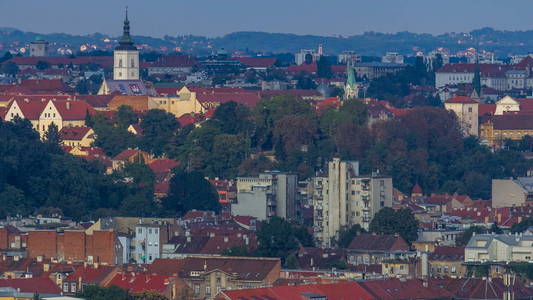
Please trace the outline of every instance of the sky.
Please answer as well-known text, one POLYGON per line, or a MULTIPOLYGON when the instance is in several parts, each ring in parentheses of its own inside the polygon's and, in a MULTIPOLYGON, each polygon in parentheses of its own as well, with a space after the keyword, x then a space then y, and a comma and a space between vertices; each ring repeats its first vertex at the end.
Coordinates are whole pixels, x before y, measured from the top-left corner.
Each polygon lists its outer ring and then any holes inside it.
POLYGON ((438 34, 446 32, 463 32, 488 26, 496 29, 517 30, 526 30, 533 29, 533 19, 530 15, 533 10, 533 0, 374 0, 370 1, 352 0, 159 0, 0 0, 0 27, 10 27, 40 33, 50 33, 89 34, 96 32, 112 35, 120 35, 125 5, 129 7, 132 34, 155 36, 192 34, 213 37, 237 31, 256 31, 307 34, 331 36, 336 34, 344 36, 358 34, 368 31, 388 32, 408 31, 412 32, 438 34))

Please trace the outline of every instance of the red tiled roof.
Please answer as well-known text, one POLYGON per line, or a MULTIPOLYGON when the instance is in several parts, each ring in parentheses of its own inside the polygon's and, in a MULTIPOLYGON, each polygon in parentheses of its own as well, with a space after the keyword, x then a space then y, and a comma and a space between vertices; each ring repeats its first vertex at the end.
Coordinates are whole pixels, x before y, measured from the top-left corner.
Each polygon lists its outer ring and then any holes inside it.
POLYGON ((274 66, 277 60, 276 58, 256 57, 245 57, 243 58, 239 58, 235 59, 237 60, 246 66, 251 67, 259 67, 263 68, 270 67, 274 66))
POLYGON ((21 292, 28 293, 51 294, 60 294, 61 290, 52 280, 46 277, 39 277, 35 278, 28 278, 10 279, 6 279, 0 280, 0 287, 11 287, 21 292))
POLYGON ((38 101, 34 101, 16 100, 12 102, 11 102, 9 106, 8 105, 8 110, 10 109, 12 105, 16 102, 16 103, 22 112, 22 113, 26 119, 33 120, 38 120, 42 111, 46 105, 46 102, 38 101))
POLYGON ((401 250, 405 251, 409 250, 409 247, 405 240, 399 236, 393 235, 386 235, 364 234, 360 234, 355 237, 351 242, 348 249, 362 251, 394 251, 401 250))
POLYGON ((74 281, 78 282, 81 278, 82 282, 87 283, 98 283, 101 281, 109 274, 115 269, 111 266, 100 266, 97 268, 80 266, 72 273, 63 280, 71 282, 74 281))
POLYGON ((183 267, 185 263, 185 259, 167 259, 157 258, 151 263, 153 264, 148 265, 148 272, 153 274, 170 275, 177 274, 182 271, 183 267))
POLYGON ((328 284, 305 285, 289 286, 279 286, 262 288, 235 290, 227 290, 220 293, 223 295, 229 300, 255 300, 259 299, 278 300, 284 300, 288 299, 295 300, 306 300, 313 296, 320 297, 324 297, 329 300, 345 300, 349 299, 358 300, 369 300, 374 298, 370 293, 363 289, 359 283, 355 282, 340 282, 342 283, 328 284))
POLYGON ((127 149, 125 150, 124 150, 120 153, 116 155, 113 159, 114 160, 126 160, 135 155, 139 154, 141 151, 137 149, 127 149))
POLYGON ((91 129, 91 128, 83 126, 77 126, 75 127, 63 127, 59 132, 59 133, 61 140, 81 140, 91 129))
MULTIPOLYGON (((451 278, 443 279, 429 278, 429 287, 434 291, 446 291, 452 294, 454 299, 499 299, 503 298, 503 294, 506 289, 501 278, 491 278, 487 279, 475 278, 461 278, 453 279, 451 278)), ((527 299, 533 297, 533 289, 527 287, 522 284, 520 280, 516 280, 511 287, 512 290, 516 299, 527 299)))
POLYGON ((85 120, 87 114, 94 115, 96 112, 92 106, 85 102, 76 100, 77 101, 53 101, 53 104, 61 115, 63 120, 85 120))
POLYGON ((450 99, 445 102, 448 103, 457 103, 472 104, 479 103, 473 99, 469 97, 463 96, 457 96, 455 97, 450 99))
POLYGON ((430 261, 431 260, 456 261, 463 261, 464 259, 465 247, 458 246, 454 247, 450 246, 439 246, 435 248, 435 249, 429 256, 430 261))
POLYGON ((170 182, 166 181, 164 182, 159 182, 155 184, 154 189, 154 193, 159 194, 163 194, 167 195, 169 191, 170 187, 170 182))
POLYGON ((108 104, 113 98, 117 94, 110 94, 108 95, 79 95, 75 97, 79 100, 80 100, 84 101, 93 107, 105 108, 108 104))
POLYGON ((516 130, 533 129, 533 118, 531 115, 523 114, 510 114, 506 115, 502 115, 492 116, 491 119, 495 130, 516 130))
POLYGON ((480 104, 478 107, 478 114, 479 116, 488 115, 494 115, 494 114, 496 110, 496 105, 494 104, 480 104))
POLYGON ((90 63, 99 65, 103 67, 108 67, 113 66, 113 56, 82 56, 71 58, 64 56, 37 57, 32 57, 16 56, 3 63, 13 62, 19 65, 36 65, 40 61, 46 62, 51 65, 62 65, 67 66, 71 64, 76 65, 90 63))
POLYGON ((319 110, 323 110, 329 107, 339 108, 342 104, 342 102, 339 97, 330 97, 320 102, 316 105, 316 109, 319 110))
POLYGON ((190 124, 193 124, 197 122, 197 118, 194 116, 190 114, 185 114, 177 118, 177 119, 181 127, 184 127, 190 124))
POLYGON ((297 74, 306 73, 313 74, 317 73, 317 67, 316 63, 311 63, 313 64, 308 64, 294 65, 287 67, 287 72, 293 74, 297 74))
POLYGON ((412 279, 404 281, 400 281, 399 279, 388 279, 384 280, 377 280, 360 282, 360 285, 377 299, 385 300, 402 299, 432 299, 451 298, 452 295, 444 289, 438 289, 426 287, 424 286, 422 281, 417 279, 412 279))
POLYGON ((73 89, 64 84, 61 80, 57 79, 48 80, 36 79, 27 79, 24 80, 14 88, 15 90, 19 88, 30 91, 35 92, 69 92, 73 89))
POLYGON ((139 293, 145 291, 155 291, 161 293, 165 291, 169 285, 171 277, 170 275, 150 274, 122 273, 115 275, 106 286, 110 286, 115 285, 132 293, 139 293))
POLYGON ((170 67, 168 68, 177 67, 191 67, 197 64, 197 62, 195 58, 191 56, 187 55, 165 55, 163 56, 162 56, 157 60, 153 62, 146 65, 146 67, 150 68, 151 67, 170 67))
POLYGON ((157 159, 148 165, 151 170, 155 173, 167 173, 171 171, 171 169, 179 165, 179 162, 173 159, 157 159))
POLYGON ((414 185, 412 189, 411 194, 422 194, 423 192, 421 187, 418 183, 414 185))

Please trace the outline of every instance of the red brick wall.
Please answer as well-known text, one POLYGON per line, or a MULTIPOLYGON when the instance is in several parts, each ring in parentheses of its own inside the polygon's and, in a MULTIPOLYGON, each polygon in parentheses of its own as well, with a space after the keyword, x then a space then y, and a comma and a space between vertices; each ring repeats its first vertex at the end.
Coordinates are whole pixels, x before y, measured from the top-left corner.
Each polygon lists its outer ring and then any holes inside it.
POLYGON ((58 234, 54 231, 30 231, 28 234, 28 238, 27 249, 29 258, 34 258, 38 256, 43 256, 47 258, 57 257, 57 238, 58 234))
POLYGON ((63 236, 63 250, 64 255, 63 255, 66 260, 86 260, 86 237, 85 232, 81 231, 65 231, 63 236))
POLYGON ((115 243, 116 237, 114 232, 110 231, 94 231, 92 236, 87 236, 87 256, 93 256, 95 262, 111 264, 115 264, 115 243))
POLYGON ((8 234, 6 229, 4 228, 0 228, 0 249, 8 249, 9 246, 8 241, 8 234))

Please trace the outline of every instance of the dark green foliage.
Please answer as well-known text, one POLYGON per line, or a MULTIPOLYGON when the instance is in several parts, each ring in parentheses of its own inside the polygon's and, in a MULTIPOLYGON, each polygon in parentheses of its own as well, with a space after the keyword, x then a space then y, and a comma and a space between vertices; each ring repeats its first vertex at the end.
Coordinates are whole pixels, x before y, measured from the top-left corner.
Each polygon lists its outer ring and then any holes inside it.
POLYGON ((250 109, 242 104, 238 104, 232 101, 226 103, 222 103, 216 110, 214 114, 213 119, 222 132, 229 134, 244 134, 248 136, 252 134, 254 127, 253 120, 250 109))
POLYGON ((138 122, 138 118, 136 113, 134 112, 132 107, 127 105, 121 105, 118 109, 115 116, 116 116, 117 125, 127 129, 131 124, 137 124, 138 122))
POLYGON ((477 95, 481 95, 481 88, 482 88, 481 84, 481 80, 480 69, 479 64, 476 64, 476 68, 475 70, 473 79, 472 84, 473 89, 477 92, 477 95))
POLYGON ((418 221, 414 217, 411 210, 407 209, 403 209, 395 210, 387 207, 382 209, 375 215, 370 224, 369 229, 372 232, 383 234, 398 234, 409 243, 417 239, 418 233, 418 221))
POLYGON ((367 232, 358 224, 356 224, 349 227, 341 227, 341 228, 338 233, 336 238, 333 239, 332 244, 339 248, 347 248, 350 244, 351 242, 358 234, 367 232))
POLYGON ((314 240, 312 235, 309 231, 307 227, 301 226, 293 226, 293 230, 296 238, 303 247, 314 247, 314 240))
POLYGON ((127 291, 116 286, 106 287, 107 288, 96 286, 87 286, 82 293, 79 293, 75 296, 88 300, 133 300, 133 298, 127 291))
POLYGON ((220 211, 220 205, 218 201, 218 194, 212 185, 198 172, 191 172, 177 171, 171 180, 169 193, 168 197, 163 199, 163 205, 169 214, 176 214, 180 216, 193 209, 200 210, 220 211))
POLYGON ((143 137, 141 138, 140 145, 142 149, 157 156, 162 155, 167 149, 170 143, 177 133, 177 129, 179 128, 179 124, 174 115, 158 109, 152 109, 143 117, 140 124, 143 131, 143 137))
MULTIPOLYGON (((97 209, 112 212, 130 201, 125 198, 147 199, 153 200, 153 175, 148 175, 144 172, 138 171, 136 167, 132 166, 125 168, 128 176, 134 178, 132 186, 122 183, 123 178, 116 174, 112 176, 105 174, 105 169, 98 163, 93 161, 89 162, 57 150, 56 142, 52 143, 54 127, 52 125, 48 135, 49 140, 45 142, 41 141, 28 120, 15 119, 14 122, 0 122, 0 180, 0 196, 3 200, 3 204, 0 210, 0 217, 19 214, 26 215, 45 208, 51 208, 77 220, 84 219, 97 209)), ((154 209, 149 211, 145 209, 144 214, 153 213, 154 209)))
POLYGON ((468 265, 467 268, 467 276, 470 277, 474 277, 479 278, 488 277, 489 273, 490 266, 488 265, 468 265))
POLYGON ((227 256, 242 256, 246 257, 247 256, 251 256, 251 254, 247 248, 243 246, 234 246, 230 248, 224 250, 221 254, 227 256))
POLYGON ((511 262, 508 266, 509 269, 513 272, 520 275, 522 278, 526 278, 528 280, 533 280, 533 265, 532 263, 522 262, 511 262))
POLYGON ((0 66, 0 72, 8 75, 12 77, 16 77, 15 76, 19 71, 18 65, 15 63, 10 61, 1 65, 0 66))
POLYGON ((298 241, 294 232, 292 225, 282 218, 276 217, 272 217, 267 221, 261 222, 257 233, 258 245, 257 253, 259 256, 274 257, 278 257, 284 259, 290 254, 298 249, 298 241))
POLYGON ((52 153, 60 153, 61 151, 61 141, 57 126, 53 123, 51 123, 47 131, 44 136, 45 142, 44 142, 47 147, 49 152, 52 153))
POLYGON ((109 156, 113 157, 115 156, 124 150, 135 147, 137 143, 136 138, 133 134, 127 131, 127 128, 114 124, 108 120, 102 115, 97 115, 91 118, 91 122, 93 123, 93 128, 97 137, 94 143, 94 146, 103 148, 109 156))
POLYGON ((466 229, 463 233, 458 236, 457 237, 455 242, 457 246, 466 246, 474 233, 478 234, 482 234, 487 233, 487 229, 483 227, 477 226, 471 226, 470 228, 466 229))
POLYGON ((39 70, 44 70, 49 68, 50 66, 48 62, 44 61, 38 61, 36 64, 36 68, 39 70))
POLYGON ((533 226, 533 217, 529 217, 522 220, 521 222, 513 224, 511 228, 511 232, 514 233, 521 233, 528 229, 529 227, 533 226))

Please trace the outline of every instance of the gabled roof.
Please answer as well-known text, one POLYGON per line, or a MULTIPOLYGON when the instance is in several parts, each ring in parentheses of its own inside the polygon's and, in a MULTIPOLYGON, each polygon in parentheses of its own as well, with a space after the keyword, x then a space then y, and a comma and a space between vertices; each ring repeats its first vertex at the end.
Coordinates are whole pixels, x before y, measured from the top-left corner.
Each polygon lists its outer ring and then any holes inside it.
POLYGON ((426 287, 424 286, 422 281, 417 279, 412 279, 401 281, 395 278, 396 279, 377 280, 362 282, 360 282, 360 285, 377 299, 385 300, 402 299, 434 299, 451 298, 452 295, 444 289, 438 289, 426 287))
POLYGON ((113 110, 117 110, 120 106, 125 105, 129 106, 133 108, 133 110, 140 111, 145 111, 149 110, 148 101, 149 101, 149 97, 145 95, 118 95, 113 97, 111 101, 108 103, 108 107, 113 110))
POLYGON ((429 256, 430 261, 431 260, 454 261, 464 261, 464 259, 465 247, 458 246, 454 247, 450 246, 439 246, 435 248, 435 249, 429 256))
POLYGON ((179 162, 173 159, 156 159, 148 165, 151 170, 155 173, 167 173, 171 171, 171 169, 179 165, 179 162))
POLYGON ((38 120, 42 111, 45 107, 46 106, 46 102, 40 101, 20 100, 16 100, 12 102, 9 105, 7 110, 9 111, 12 106, 13 106, 15 102, 16 104, 20 109, 25 118, 31 120, 38 120))
POLYGON ((82 126, 78 126, 74 127, 63 127, 59 132, 59 133, 61 140, 82 140, 85 135, 92 129, 88 127, 82 126))
POLYGON ((260 258, 238 257, 222 257, 206 256, 203 257, 197 256, 186 258, 180 276, 182 278, 191 276, 191 271, 208 272, 219 270, 236 277, 238 280, 255 281, 262 281, 266 279, 267 275, 280 265, 280 260, 277 258, 260 258))
POLYGON ((90 267, 80 266, 72 273, 66 278, 64 280, 69 282, 73 281, 77 282, 81 279, 82 282, 87 283, 94 283, 98 284, 115 269, 115 267, 109 266, 100 266, 97 268, 90 267))
POLYGON ((257 300, 261 299, 270 300, 303 300, 314 299, 313 296, 319 299, 336 300, 346 300, 350 299, 357 300, 366 300, 375 299, 372 295, 362 288, 360 284, 356 282, 340 282, 342 283, 328 284, 300 285, 294 286, 279 286, 262 288, 233 290, 226 290, 221 293, 227 300, 257 300))
POLYGON ((132 157, 136 155, 138 155, 143 151, 136 149, 126 149, 121 152, 114 157, 113 160, 127 160, 132 157))
POLYGON ((151 263, 153 264, 148 265, 148 272, 153 274, 170 275, 177 274, 182 271, 183 267, 185 263, 185 259, 167 259, 157 258, 151 263))
POLYGON ((172 277, 170 275, 152 274, 124 273, 119 273, 114 276, 106 286, 110 286, 115 285, 132 293, 139 293, 145 291, 155 291, 161 293, 165 291, 169 286, 169 283, 172 277))
POLYGON ((349 250, 366 251, 409 251, 409 246, 405 240, 401 237, 396 235, 386 235, 364 234, 360 234, 355 237, 351 242, 348 248, 349 250))
POLYGON ((0 287, 11 287, 25 293, 53 294, 60 294, 61 290, 53 281, 46 277, 38 277, 36 278, 30 278, 10 279, 6 279, 0 280, 0 287))
POLYGON ((450 99, 445 102, 448 103, 456 103, 471 104, 475 104, 479 103, 475 100, 469 97, 465 96, 457 96, 455 97, 450 99))
POLYGON ((83 101, 76 100, 72 101, 53 101, 53 104, 56 108, 60 114, 63 120, 85 120, 87 114, 94 115, 96 112, 93 107, 83 101))
MULTIPOLYGON (((435 291, 442 290, 450 292, 453 296, 454 299, 503 299, 503 294, 506 289, 501 278, 488 278, 490 279, 472 278, 443 279, 429 278, 429 287, 435 291)), ((511 287, 512 290, 516 299, 527 299, 533 297, 533 289, 525 287, 520 280, 516 280, 511 287)))

